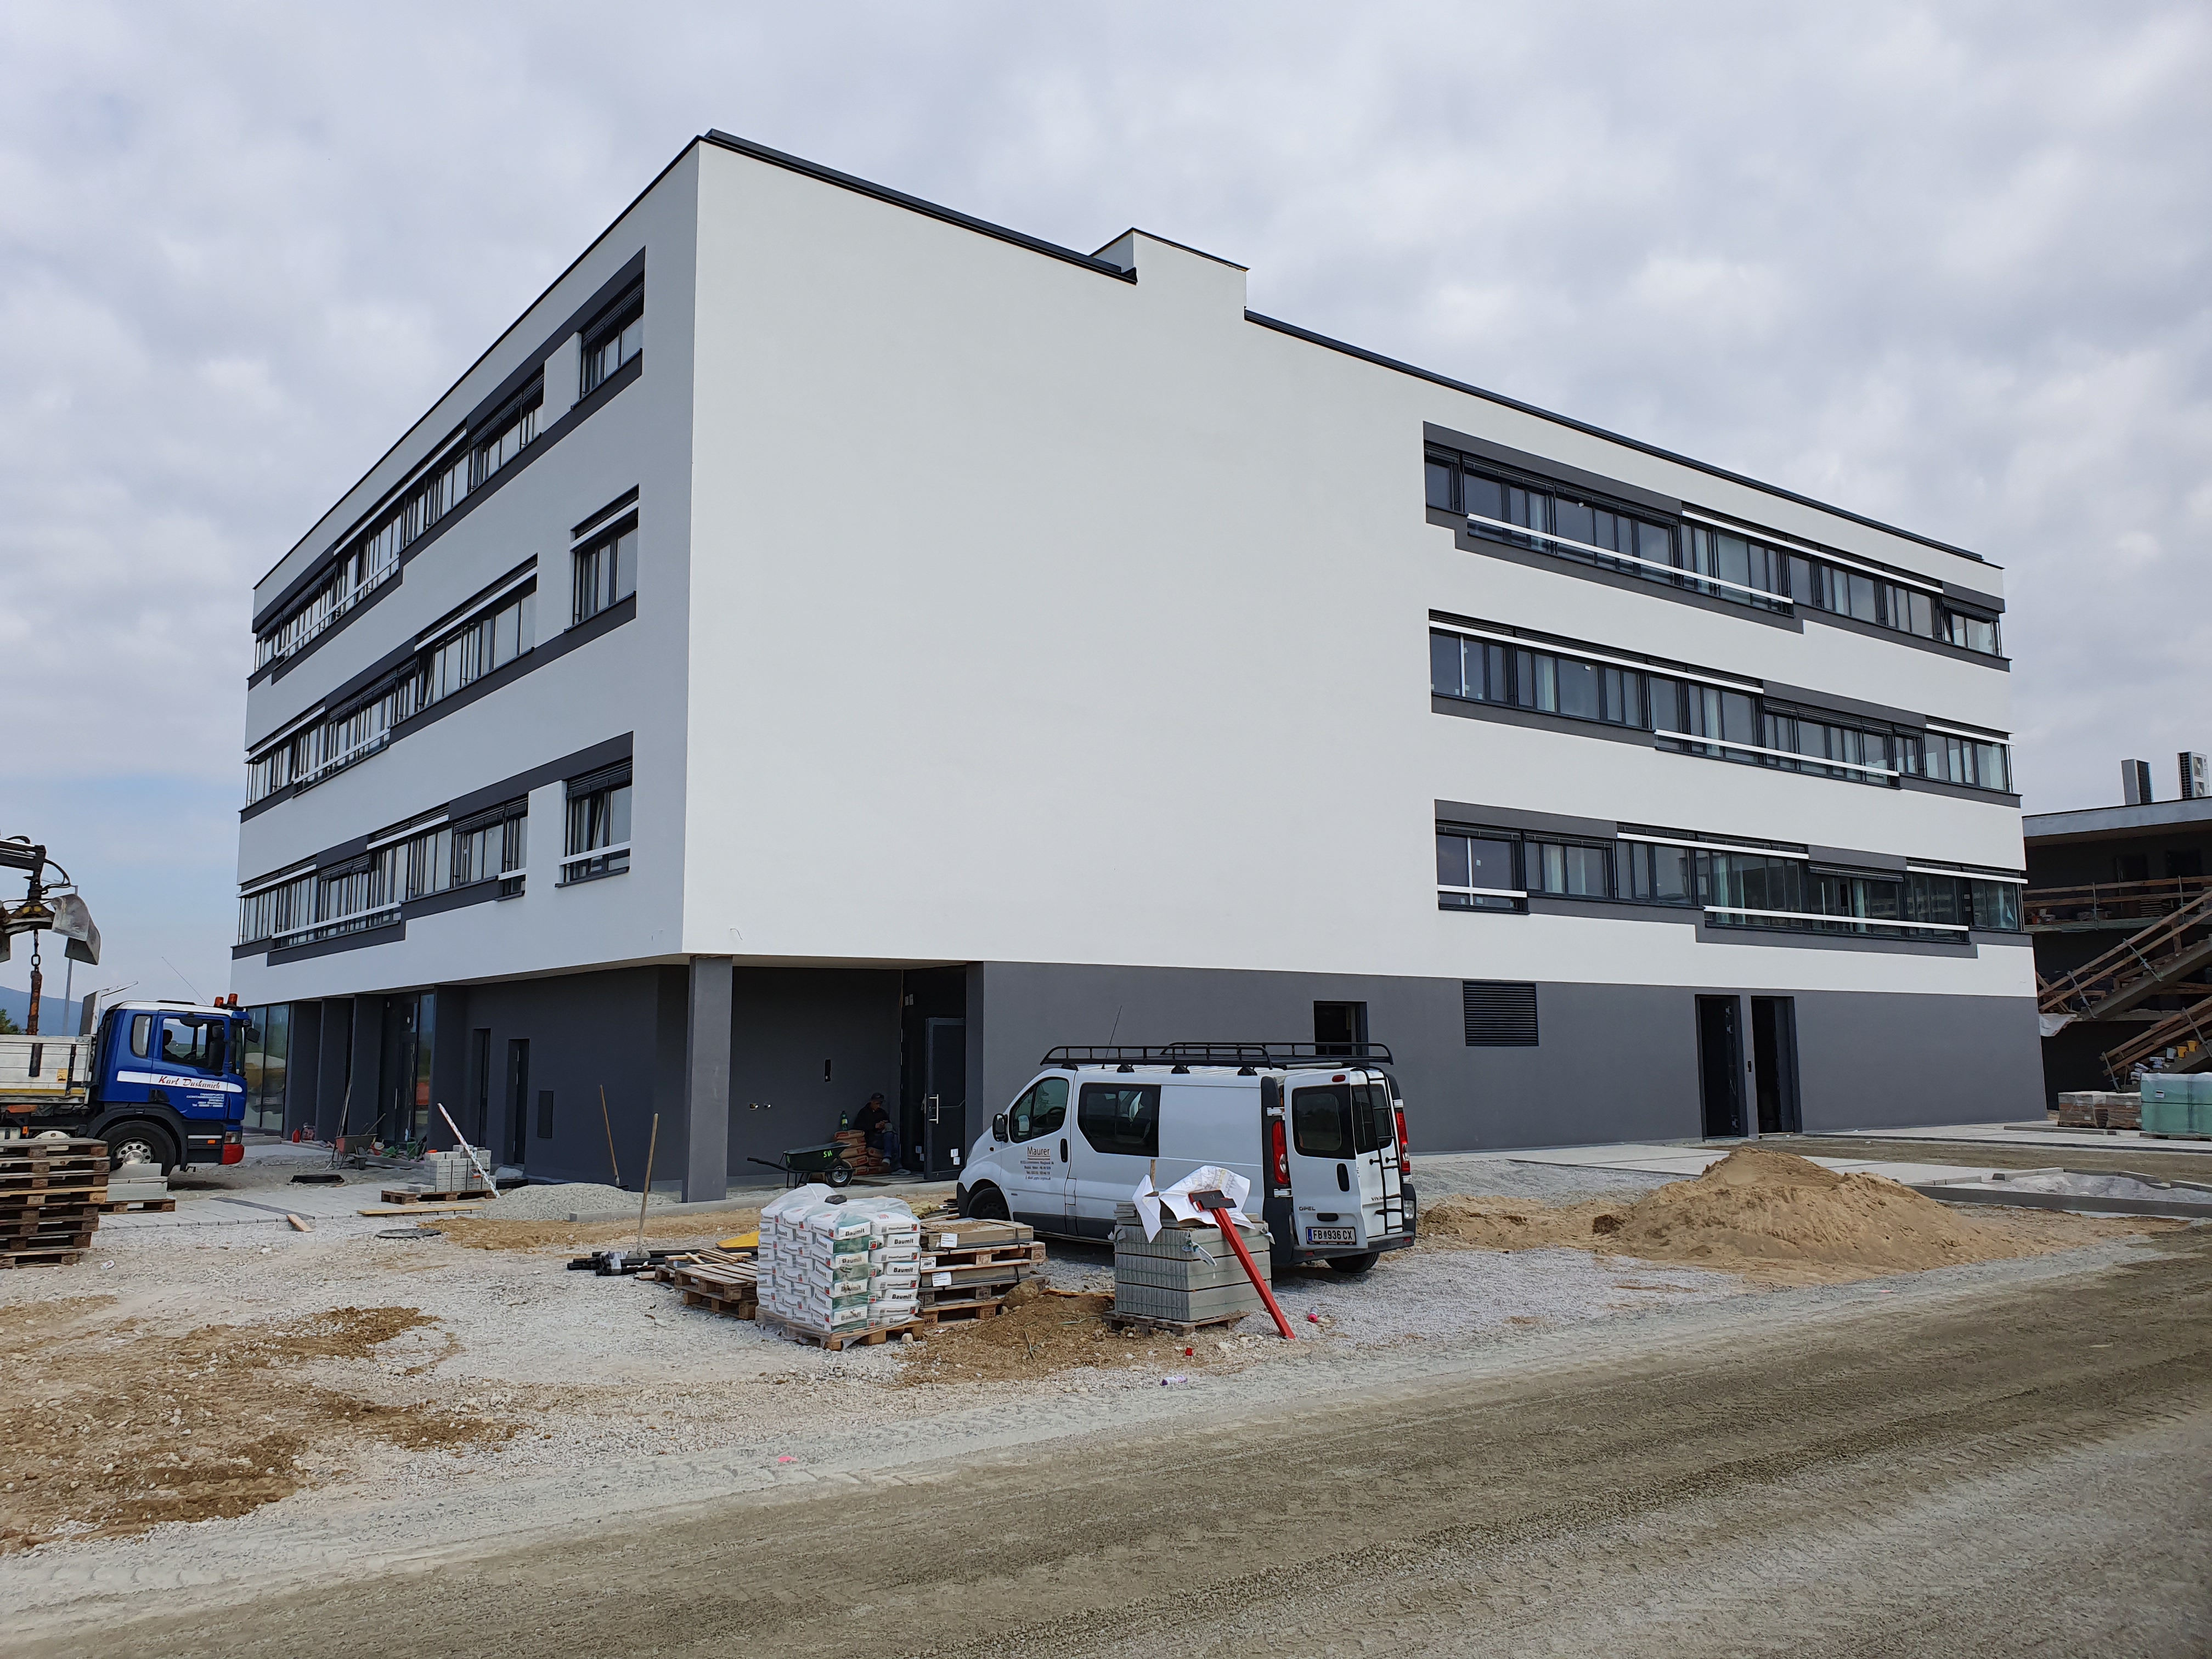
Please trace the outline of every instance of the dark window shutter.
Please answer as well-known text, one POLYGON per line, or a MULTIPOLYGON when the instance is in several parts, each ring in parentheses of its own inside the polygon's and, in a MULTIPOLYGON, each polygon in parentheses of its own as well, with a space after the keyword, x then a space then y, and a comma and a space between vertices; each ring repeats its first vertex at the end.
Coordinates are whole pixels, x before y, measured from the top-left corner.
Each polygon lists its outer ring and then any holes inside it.
POLYGON ((1467 1046, 1538 1046, 1537 988, 1533 982, 1462 981, 1465 1039, 1467 1046))
POLYGON ((568 799, 574 799, 611 787, 629 785, 631 781, 631 763, 626 760, 616 764, 567 781, 566 793, 568 799))

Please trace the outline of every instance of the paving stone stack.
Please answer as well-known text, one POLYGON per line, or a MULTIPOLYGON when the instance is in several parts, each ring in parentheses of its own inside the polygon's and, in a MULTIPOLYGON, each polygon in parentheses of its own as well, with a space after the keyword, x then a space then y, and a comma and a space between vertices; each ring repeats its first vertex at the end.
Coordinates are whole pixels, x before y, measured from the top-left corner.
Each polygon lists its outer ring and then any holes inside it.
POLYGON ((437 1194, 485 1193, 491 1189, 465 1150, 454 1150, 427 1153, 424 1161, 428 1192, 437 1194))
POLYGON ((107 1202, 108 1149, 102 1141, 82 1139, 16 1139, 0 1141, 0 1267, 73 1264, 82 1257, 98 1226, 101 1206, 107 1202))
MULTIPOLYGON (((1172 1328, 1190 1328, 1234 1322, 1266 1309, 1230 1243, 1210 1218, 1182 1223, 1164 1214, 1158 1237, 1147 1239, 1133 1205, 1119 1205, 1113 1236, 1115 1284, 1115 1316, 1172 1328)), ((1270 1273, 1271 1236, 1266 1227, 1255 1221, 1239 1230, 1261 1276, 1270 1273)))

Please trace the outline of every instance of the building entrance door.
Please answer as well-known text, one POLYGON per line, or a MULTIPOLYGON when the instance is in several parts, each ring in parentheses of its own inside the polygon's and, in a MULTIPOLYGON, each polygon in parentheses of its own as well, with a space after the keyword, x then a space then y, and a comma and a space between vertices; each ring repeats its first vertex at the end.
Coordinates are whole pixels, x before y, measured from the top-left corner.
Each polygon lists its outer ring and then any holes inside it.
POLYGON ((924 1027, 923 1170, 932 1178, 957 1176, 969 1145, 967 1131, 965 1018, 927 1018, 924 1027))
POLYGON ((1797 1060, 1794 1021, 1794 998, 1754 997, 1751 999, 1753 1066, 1759 1133, 1801 1133, 1797 1060))
POLYGON ((1747 1133, 1744 1094, 1745 1067, 1741 1030, 1740 998, 1732 995, 1697 997, 1698 1046, 1704 1135, 1708 1139, 1743 1137, 1747 1133))

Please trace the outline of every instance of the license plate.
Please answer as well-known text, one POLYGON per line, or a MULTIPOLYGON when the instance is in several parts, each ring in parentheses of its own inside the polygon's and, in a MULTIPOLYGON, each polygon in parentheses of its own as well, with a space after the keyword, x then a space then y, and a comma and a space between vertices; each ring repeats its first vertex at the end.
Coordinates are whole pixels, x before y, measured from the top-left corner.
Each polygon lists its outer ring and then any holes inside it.
POLYGON ((1325 1245, 1353 1244, 1358 1242, 1356 1230, 1349 1227, 1309 1226, 1306 1230, 1306 1243, 1310 1245, 1325 1245))

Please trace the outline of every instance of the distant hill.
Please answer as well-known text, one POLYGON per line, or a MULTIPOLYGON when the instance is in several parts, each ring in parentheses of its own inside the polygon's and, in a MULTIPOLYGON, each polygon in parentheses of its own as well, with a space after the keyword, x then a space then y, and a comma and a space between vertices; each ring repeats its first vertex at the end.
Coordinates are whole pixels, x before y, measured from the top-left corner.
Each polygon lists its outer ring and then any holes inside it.
MULTIPOLYGON (((76 1034, 79 1002, 64 1002, 58 992, 48 990, 44 996, 41 1017, 42 1031, 46 1034, 73 1035, 76 1034)), ((5 1011, 19 1030, 26 1025, 28 1015, 29 994, 27 988, 0 987, 0 1010, 5 1011)))

